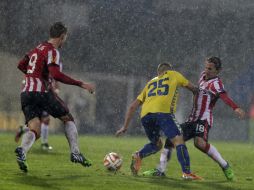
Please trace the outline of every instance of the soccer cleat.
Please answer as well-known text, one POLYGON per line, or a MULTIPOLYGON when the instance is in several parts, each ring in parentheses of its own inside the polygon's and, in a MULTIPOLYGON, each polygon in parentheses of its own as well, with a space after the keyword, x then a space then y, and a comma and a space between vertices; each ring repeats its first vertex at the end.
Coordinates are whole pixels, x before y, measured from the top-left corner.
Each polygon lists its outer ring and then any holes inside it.
POLYGON ((42 143, 41 146, 42 150, 49 151, 53 149, 54 148, 47 143, 42 143))
POLYGON ((28 127, 20 125, 16 133, 15 138, 15 142, 18 143, 18 142, 21 137, 27 130, 25 129, 28 127))
POLYGON ((227 179, 228 180, 232 181, 234 178, 234 174, 232 169, 228 163, 227 162, 227 166, 224 168, 222 168, 223 171, 225 176, 227 179))
POLYGON ((141 159, 138 152, 137 152, 132 155, 132 159, 130 167, 131 171, 133 175, 138 175, 138 173, 141 167, 141 159))
POLYGON ((188 173, 183 173, 182 178, 185 180, 203 180, 203 178, 196 175, 192 173, 186 174, 188 173))
POLYGON ((15 150, 15 151, 17 158, 17 162, 19 166, 19 167, 23 172, 27 172, 28 170, 28 166, 26 161, 26 157, 23 149, 21 148, 23 147, 17 147, 15 150))
POLYGON ((165 177, 166 176, 164 172, 162 172, 157 169, 153 169, 146 171, 141 174, 144 176, 156 176, 165 177))
POLYGON ((85 158, 81 153, 75 154, 76 153, 71 153, 71 162, 78 163, 79 163, 85 167, 90 167, 92 165, 91 161, 85 158))

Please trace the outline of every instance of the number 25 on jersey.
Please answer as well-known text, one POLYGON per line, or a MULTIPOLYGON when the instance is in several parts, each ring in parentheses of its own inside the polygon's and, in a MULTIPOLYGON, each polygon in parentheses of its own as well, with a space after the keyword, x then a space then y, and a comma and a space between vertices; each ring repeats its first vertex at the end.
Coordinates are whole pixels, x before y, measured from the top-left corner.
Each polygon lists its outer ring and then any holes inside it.
POLYGON ((170 80, 168 78, 164 78, 153 82, 148 85, 148 97, 155 96, 157 95, 160 96, 168 95, 169 89, 169 85, 165 83, 167 82, 166 81, 170 80))

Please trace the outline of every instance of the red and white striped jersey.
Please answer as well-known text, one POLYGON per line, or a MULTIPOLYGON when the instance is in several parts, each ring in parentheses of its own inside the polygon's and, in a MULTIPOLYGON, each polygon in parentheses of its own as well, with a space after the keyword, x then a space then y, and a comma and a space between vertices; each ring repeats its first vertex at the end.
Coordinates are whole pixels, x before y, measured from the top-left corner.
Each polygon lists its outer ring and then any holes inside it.
POLYGON ((213 123, 213 116, 212 111, 218 98, 221 93, 225 93, 224 85, 223 84, 219 77, 217 76, 214 78, 207 80, 205 80, 205 73, 203 72, 199 80, 199 91, 197 95, 194 98, 193 106, 192 111, 188 119, 188 121, 207 120, 208 123, 211 127, 213 123))
POLYGON ((24 64, 27 64, 26 71, 25 80, 25 84, 22 90, 24 93, 24 91, 35 92, 47 92, 49 89, 51 85, 51 78, 48 70, 48 66, 51 65, 55 64, 57 66, 62 67, 60 60, 60 55, 58 50, 54 48, 52 44, 47 42, 46 42, 39 44, 36 48, 32 49, 27 55, 28 58, 24 64))

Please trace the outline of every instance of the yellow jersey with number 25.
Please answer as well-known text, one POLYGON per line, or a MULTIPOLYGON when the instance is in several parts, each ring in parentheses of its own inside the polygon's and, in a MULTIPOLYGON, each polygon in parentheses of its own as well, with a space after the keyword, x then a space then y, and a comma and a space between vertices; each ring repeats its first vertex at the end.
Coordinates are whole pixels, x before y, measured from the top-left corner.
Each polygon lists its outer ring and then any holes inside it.
POLYGON ((149 113, 175 113, 176 109, 176 105, 178 97, 178 86, 182 87, 187 86, 189 82, 183 75, 176 71, 167 70, 163 75, 155 77, 147 83, 145 87, 142 91, 137 98, 138 100, 142 102, 141 118, 148 114, 149 113))

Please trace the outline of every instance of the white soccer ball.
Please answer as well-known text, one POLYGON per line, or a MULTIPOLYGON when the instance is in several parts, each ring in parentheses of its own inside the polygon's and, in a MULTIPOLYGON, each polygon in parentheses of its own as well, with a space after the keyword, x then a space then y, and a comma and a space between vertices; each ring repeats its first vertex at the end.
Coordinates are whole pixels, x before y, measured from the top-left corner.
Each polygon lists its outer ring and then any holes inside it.
POLYGON ((115 152, 111 152, 107 154, 106 155, 104 158, 104 162, 103 160, 104 165, 108 170, 112 171, 116 171, 120 169, 122 165, 123 161, 120 156, 116 153, 115 152))

